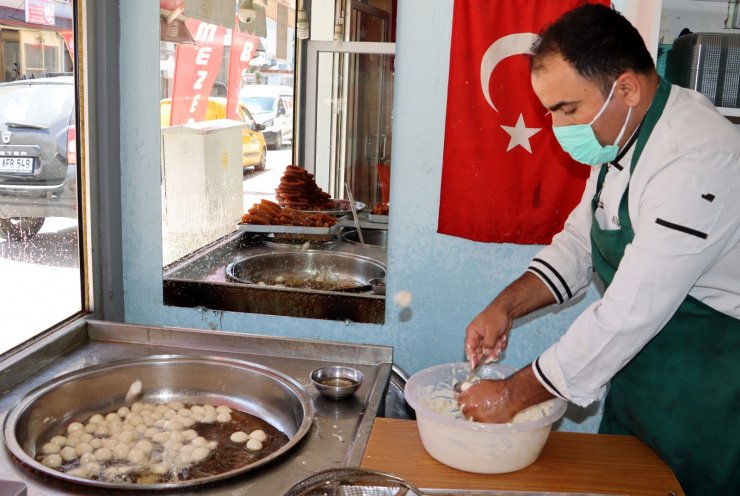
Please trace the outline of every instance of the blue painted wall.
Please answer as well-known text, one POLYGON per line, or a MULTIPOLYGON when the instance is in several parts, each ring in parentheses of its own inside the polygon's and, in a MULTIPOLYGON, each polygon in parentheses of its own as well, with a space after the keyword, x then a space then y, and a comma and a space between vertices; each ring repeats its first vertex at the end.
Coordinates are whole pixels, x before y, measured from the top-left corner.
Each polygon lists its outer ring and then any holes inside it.
MULTIPOLYGON (((452 11, 452 1, 404 0, 399 4, 393 133, 392 206, 388 253, 388 295, 407 289, 414 296, 410 308, 405 310, 388 300, 384 326, 167 307, 162 304, 162 280, 158 92, 159 57, 158 42, 158 3, 147 0, 121 0, 121 144, 123 209, 125 314, 127 322, 153 325, 180 326, 272 335, 392 345, 397 363, 411 374, 433 364, 463 360, 463 333, 468 322, 502 289, 524 270, 538 247, 479 243, 436 234, 442 158, 452 11)), ((584 299, 567 308, 552 309, 516 325, 504 362, 518 367, 530 362, 562 333, 581 310, 598 295, 592 287, 584 299)), ((574 410, 560 429, 594 431, 599 418, 574 410)))

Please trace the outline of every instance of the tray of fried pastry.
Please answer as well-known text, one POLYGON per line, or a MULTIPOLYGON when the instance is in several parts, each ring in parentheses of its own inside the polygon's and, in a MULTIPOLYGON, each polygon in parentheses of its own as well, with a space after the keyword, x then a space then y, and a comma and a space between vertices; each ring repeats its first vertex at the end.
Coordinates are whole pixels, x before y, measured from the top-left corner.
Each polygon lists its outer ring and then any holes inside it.
POLYGON ((242 217, 237 229, 241 231, 257 233, 292 234, 320 235, 337 234, 341 228, 335 217, 321 212, 310 213, 275 203, 268 200, 263 200, 253 205, 242 217))
POLYGON ((381 223, 387 224, 389 216, 389 203, 378 202, 372 210, 368 215, 368 219, 370 222, 381 223))

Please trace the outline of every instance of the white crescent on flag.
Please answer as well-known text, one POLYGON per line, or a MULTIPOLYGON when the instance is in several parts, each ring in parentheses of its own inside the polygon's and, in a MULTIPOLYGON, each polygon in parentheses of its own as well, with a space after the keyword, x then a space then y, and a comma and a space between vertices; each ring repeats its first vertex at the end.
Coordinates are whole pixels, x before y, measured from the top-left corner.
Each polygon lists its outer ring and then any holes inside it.
MULTIPOLYGON (((515 33, 498 38, 486 51, 481 61, 480 74, 482 91, 489 105, 498 113, 497 109, 492 100, 490 93, 490 79, 498 63, 509 56, 531 53, 531 47, 539 36, 533 33, 515 33)), ((542 128, 527 128, 522 114, 520 114, 515 126, 500 126, 510 137, 510 141, 506 151, 509 151, 519 145, 531 154, 532 150, 529 139, 542 128)))
POLYGON ((502 60, 513 55, 526 54, 531 53, 531 48, 533 44, 537 39, 539 35, 532 33, 516 33, 504 36, 495 41, 486 51, 481 61, 480 72, 481 87, 484 95, 489 105, 497 112, 498 111, 492 100, 489 89, 490 79, 498 63, 502 60))

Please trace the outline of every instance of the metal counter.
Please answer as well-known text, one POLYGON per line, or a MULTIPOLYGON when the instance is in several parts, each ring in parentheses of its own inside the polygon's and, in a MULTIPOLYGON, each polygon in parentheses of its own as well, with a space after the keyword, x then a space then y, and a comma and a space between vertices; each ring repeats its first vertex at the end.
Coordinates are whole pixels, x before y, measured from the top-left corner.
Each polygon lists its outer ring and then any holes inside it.
MULTIPOLYGON (((163 298, 165 305, 185 307, 204 307, 208 309, 310 318, 315 318, 380 324, 384 322, 385 296, 372 294, 355 294, 326 291, 263 287, 235 282, 226 277, 226 266, 231 262, 256 254, 273 252, 277 249, 284 250, 296 250, 290 247, 278 248, 261 243, 261 235, 239 232, 235 232, 219 241, 196 252, 165 268, 163 280, 163 298)), ((387 256, 385 247, 352 244, 341 240, 341 236, 337 241, 314 248, 323 251, 338 251, 368 257, 385 264, 387 256)))
MULTIPOLYGON (((391 373, 393 349, 388 347, 302 340, 179 328, 169 328, 91 321, 46 337, 22 352, 4 360, 0 369, 0 413, 2 417, 29 391, 62 374, 94 365, 151 355, 171 354, 227 357, 257 363, 288 375, 301 383, 311 397, 315 408, 314 422, 308 435, 295 448, 265 467, 221 482, 195 487, 189 491, 177 490, 177 494, 280 496, 295 483, 316 472, 331 468, 359 465, 375 418, 379 413, 391 373), (350 365, 365 373, 365 382, 353 397, 342 401, 334 401, 322 398, 310 383, 309 374, 313 369, 330 364, 350 365)), ((4 445, 0 454, 0 481, 23 482, 27 487, 29 495, 77 495, 100 494, 100 490, 67 483, 33 473, 26 467, 14 461, 4 445)), ((124 494, 142 494, 128 491, 124 494)))

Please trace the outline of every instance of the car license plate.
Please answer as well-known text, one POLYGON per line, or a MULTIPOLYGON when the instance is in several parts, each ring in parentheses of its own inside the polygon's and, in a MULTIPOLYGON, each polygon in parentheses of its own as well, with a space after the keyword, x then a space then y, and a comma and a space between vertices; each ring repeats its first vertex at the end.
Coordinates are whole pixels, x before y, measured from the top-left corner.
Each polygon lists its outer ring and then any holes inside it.
POLYGON ((2 157, 0 160, 0 172, 17 172, 32 173, 33 171, 34 158, 30 157, 2 157))

